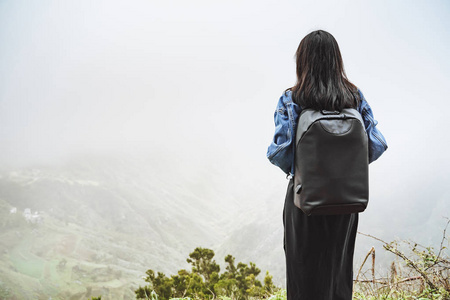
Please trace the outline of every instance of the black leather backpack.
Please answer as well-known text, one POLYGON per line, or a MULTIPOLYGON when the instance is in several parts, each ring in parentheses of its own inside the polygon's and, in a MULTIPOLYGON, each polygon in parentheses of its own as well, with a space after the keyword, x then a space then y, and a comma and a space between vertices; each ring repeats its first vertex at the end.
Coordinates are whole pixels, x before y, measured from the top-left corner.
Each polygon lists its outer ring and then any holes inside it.
POLYGON ((343 214, 361 212, 367 208, 369 191, 368 186, 368 139, 364 124, 360 114, 356 109, 346 108, 341 112, 319 111, 308 109, 303 110, 300 116, 296 133, 294 187, 294 204, 302 210, 306 215, 343 214))

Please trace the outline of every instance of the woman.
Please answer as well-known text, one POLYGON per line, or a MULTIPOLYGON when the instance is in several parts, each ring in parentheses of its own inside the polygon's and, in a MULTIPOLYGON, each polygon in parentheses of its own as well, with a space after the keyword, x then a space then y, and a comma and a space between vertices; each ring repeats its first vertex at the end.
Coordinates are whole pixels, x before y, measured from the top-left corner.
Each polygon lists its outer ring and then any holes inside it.
POLYGON ((331 34, 321 29, 307 34, 301 41, 296 53, 297 84, 286 90, 280 98, 274 115, 275 125, 275 135, 267 153, 268 159, 285 172, 290 180, 288 185, 283 213, 284 235, 284 247, 286 258, 287 282, 287 299, 292 300, 348 300, 352 299, 353 273, 353 254, 358 222, 358 214, 326 215, 318 215, 306 216, 293 202, 294 151, 295 133, 299 116, 303 109, 310 108, 319 110, 340 111, 345 108, 355 108, 361 113, 369 140, 369 163, 375 161, 387 148, 386 140, 376 126, 371 109, 360 90, 348 80, 345 73, 342 59, 337 42, 331 34))

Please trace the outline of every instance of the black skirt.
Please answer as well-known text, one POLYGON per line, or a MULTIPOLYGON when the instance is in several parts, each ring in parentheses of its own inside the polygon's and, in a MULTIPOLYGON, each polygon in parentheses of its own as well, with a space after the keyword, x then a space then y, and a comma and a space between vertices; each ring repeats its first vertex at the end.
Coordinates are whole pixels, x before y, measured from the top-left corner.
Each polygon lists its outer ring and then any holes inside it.
POLYGON ((308 216, 293 204, 293 179, 290 179, 288 186, 283 214, 284 234, 284 247, 286 258, 287 300, 352 300, 353 275, 353 255, 358 223, 358 214, 324 215, 308 216))

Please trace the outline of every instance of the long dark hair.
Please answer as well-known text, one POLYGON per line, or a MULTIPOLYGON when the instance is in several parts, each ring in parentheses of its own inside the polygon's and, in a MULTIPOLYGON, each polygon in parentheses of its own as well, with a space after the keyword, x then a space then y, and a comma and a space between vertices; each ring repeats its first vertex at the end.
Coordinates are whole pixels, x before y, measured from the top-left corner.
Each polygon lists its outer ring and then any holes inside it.
POLYGON ((300 43, 296 52, 296 64, 297 81, 296 85, 288 89, 292 91, 292 97, 294 102, 304 108, 311 108, 319 110, 341 111, 345 108, 356 108, 361 100, 356 86, 348 80, 344 70, 343 62, 337 41, 330 33, 322 30, 318 30, 310 33, 303 38, 300 43))

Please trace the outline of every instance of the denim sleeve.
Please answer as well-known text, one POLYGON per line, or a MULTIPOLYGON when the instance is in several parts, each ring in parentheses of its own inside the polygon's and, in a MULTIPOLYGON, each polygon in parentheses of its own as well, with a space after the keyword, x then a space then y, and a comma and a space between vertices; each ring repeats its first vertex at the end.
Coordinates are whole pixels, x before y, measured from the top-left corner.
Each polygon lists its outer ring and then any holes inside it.
POLYGON ((363 119, 368 137, 369 141, 369 163, 370 163, 378 159, 388 148, 387 143, 383 135, 380 131, 376 126, 378 123, 374 118, 372 110, 370 106, 365 99, 361 91, 360 92, 362 101, 358 109, 363 119))
POLYGON ((274 115, 275 131, 273 139, 267 150, 267 157, 271 163, 277 166, 283 170, 287 175, 291 170, 293 158, 293 135, 291 131, 289 117, 287 109, 283 101, 283 97, 281 97, 277 105, 274 115))

